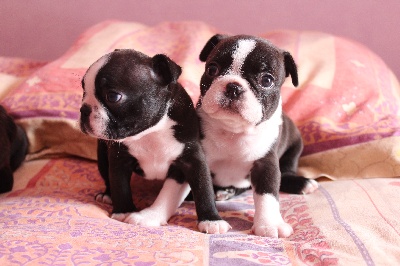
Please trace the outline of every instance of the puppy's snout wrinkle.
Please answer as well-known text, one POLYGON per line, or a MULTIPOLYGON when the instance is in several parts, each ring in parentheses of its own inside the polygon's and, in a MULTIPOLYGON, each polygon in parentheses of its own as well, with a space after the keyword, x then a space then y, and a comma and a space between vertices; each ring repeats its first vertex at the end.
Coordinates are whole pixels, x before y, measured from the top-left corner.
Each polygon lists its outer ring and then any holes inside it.
POLYGON ((92 108, 88 105, 87 104, 83 104, 81 108, 80 107, 80 112, 82 116, 86 116, 84 117, 90 116, 91 112, 92 112, 92 108))
POLYGON ((235 83, 228 83, 226 86, 225 96, 231 100, 235 100, 239 98, 240 96, 244 91, 242 87, 239 84, 235 83))

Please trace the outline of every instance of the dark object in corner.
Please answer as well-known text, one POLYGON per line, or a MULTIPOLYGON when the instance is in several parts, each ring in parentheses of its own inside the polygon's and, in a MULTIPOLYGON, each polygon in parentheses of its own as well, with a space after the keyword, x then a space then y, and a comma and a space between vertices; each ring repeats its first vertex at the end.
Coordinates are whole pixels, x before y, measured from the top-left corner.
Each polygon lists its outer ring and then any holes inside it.
POLYGON ((28 150, 28 140, 25 132, 20 126, 16 125, 13 119, 6 111, 3 106, 0 105, 0 193, 11 191, 13 186, 14 181, 13 177, 13 173, 21 164, 24 160, 28 150))

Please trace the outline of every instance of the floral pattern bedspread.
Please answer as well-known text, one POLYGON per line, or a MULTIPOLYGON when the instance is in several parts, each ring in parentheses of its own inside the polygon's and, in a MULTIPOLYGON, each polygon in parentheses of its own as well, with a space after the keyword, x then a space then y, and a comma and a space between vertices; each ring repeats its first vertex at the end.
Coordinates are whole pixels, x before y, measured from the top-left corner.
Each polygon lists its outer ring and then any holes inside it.
MULTIPOLYGON (((294 227, 294 234, 286 239, 275 239, 255 236, 250 232, 254 213, 253 198, 249 191, 227 202, 218 202, 217 207, 221 214, 233 227, 229 233, 220 235, 208 235, 197 231, 194 202, 184 202, 165 227, 144 227, 121 223, 108 217, 112 206, 95 202, 94 196, 105 188, 95 162, 75 158, 45 159, 27 162, 16 173, 16 187, 12 192, 0 196, 0 265, 258 265, 393 265, 400 260, 400 227, 398 220, 400 209, 398 205, 400 182, 393 178, 385 178, 321 182, 321 188, 311 195, 280 194, 281 211, 284 219, 294 227)), ((150 205, 161 187, 161 183, 134 177, 132 183, 134 201, 140 209, 150 205)))

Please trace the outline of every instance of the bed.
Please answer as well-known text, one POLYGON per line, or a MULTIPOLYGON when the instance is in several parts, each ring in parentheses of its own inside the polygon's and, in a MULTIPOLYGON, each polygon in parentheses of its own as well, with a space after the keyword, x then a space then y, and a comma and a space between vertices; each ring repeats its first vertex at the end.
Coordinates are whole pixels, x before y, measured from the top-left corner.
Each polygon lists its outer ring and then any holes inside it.
MULTIPOLYGON (((252 195, 250 191, 225 202, 218 202, 217 207, 222 217, 233 226, 227 234, 211 235, 198 232, 194 202, 184 202, 165 227, 144 227, 121 223, 109 218, 111 206, 96 202, 94 196, 105 188, 96 166, 96 141, 80 132, 77 123, 82 94, 81 79, 89 65, 102 55, 117 48, 133 48, 149 55, 165 53, 184 68, 180 81, 195 103, 199 95, 199 82, 204 66, 198 59, 198 54, 207 40, 220 30, 201 22, 165 22, 154 26, 122 21, 105 21, 86 30, 61 58, 51 62, 40 62, 28 59, 0 57, 0 102, 26 131, 30 142, 29 153, 24 163, 14 174, 15 182, 12 192, 0 194, 0 265, 259 265, 397 265, 400 261, 400 192, 400 109, 400 86, 392 72, 380 58, 363 45, 347 39, 320 32, 288 31, 261 32, 259 36, 267 38, 280 47, 291 52, 299 67, 299 86, 295 89, 288 80, 282 88, 284 110, 292 117, 302 134, 305 146, 300 162, 299 172, 308 178, 319 179, 320 188, 314 193, 307 195, 279 194, 283 219, 293 226, 295 232, 289 238, 275 239, 252 235, 251 228, 254 212, 252 195)), ((149 207, 163 184, 134 176, 133 199, 138 208, 149 207)))

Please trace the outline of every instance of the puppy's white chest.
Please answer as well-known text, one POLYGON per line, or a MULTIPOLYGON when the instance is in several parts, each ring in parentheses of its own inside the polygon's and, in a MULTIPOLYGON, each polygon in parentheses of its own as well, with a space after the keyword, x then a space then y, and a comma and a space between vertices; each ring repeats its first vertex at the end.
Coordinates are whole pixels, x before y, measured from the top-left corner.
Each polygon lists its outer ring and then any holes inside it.
POLYGON ((144 172, 146 179, 160 179, 162 180, 166 178, 168 170, 173 161, 181 154, 184 148, 184 144, 176 140, 173 134, 173 126, 177 123, 165 115, 160 121, 159 123, 143 132, 139 134, 141 136, 135 136, 127 138, 122 142, 129 148, 129 153, 137 159, 141 168, 144 172))
POLYGON ((267 154, 279 138, 281 119, 281 112, 277 111, 270 120, 264 122, 253 128, 240 133, 233 133, 225 130, 218 126, 218 121, 214 121, 200 112, 203 122, 205 137, 202 142, 208 164, 214 176, 213 184, 224 187, 230 186, 241 187, 249 187, 251 184, 249 178, 250 171, 253 166, 254 161, 258 160, 267 154))

